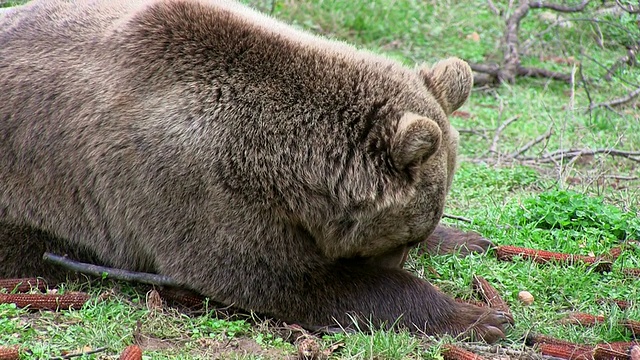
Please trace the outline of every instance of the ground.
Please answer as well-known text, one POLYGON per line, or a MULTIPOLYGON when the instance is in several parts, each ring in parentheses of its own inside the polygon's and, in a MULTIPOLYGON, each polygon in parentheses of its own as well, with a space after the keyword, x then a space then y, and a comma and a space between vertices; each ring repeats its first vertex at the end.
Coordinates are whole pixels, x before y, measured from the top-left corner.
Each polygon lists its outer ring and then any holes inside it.
MULTIPOLYGON (((622 97, 640 86, 640 68, 623 65, 613 72, 612 80, 605 80, 607 71, 639 36, 635 17, 616 11, 597 13, 595 2, 588 13, 561 15, 576 21, 559 22, 554 12, 533 9, 522 21, 519 32, 522 64, 574 75, 574 83, 538 78, 517 78, 516 83, 475 89, 468 103, 453 115, 452 122, 461 132, 461 161, 445 212, 465 219, 444 218, 444 222, 483 234, 497 245, 513 245, 585 255, 606 253, 611 248, 640 237, 640 180, 639 155, 628 155, 640 151, 640 104, 632 100, 620 106, 588 108, 594 104, 622 97), (616 149, 618 156, 610 151, 571 153, 573 149, 584 150, 616 149), (583 20, 598 15, 598 23, 583 20)), ((67 283, 58 291, 81 290, 89 292, 93 298, 80 310, 53 312, 32 312, 7 304, 0 305, 0 345, 21 344, 26 350, 21 358, 47 358, 71 352, 105 349, 83 358, 115 358, 128 344, 140 343, 146 359, 270 359, 297 358, 299 344, 307 338, 294 326, 276 323, 250 315, 230 317, 210 306, 195 311, 150 303, 148 287, 96 280, 67 283)), ((616 324, 623 319, 640 320, 640 278, 623 274, 622 268, 640 268, 640 250, 636 247, 625 251, 614 263, 611 271, 599 272, 585 265, 537 264, 528 260, 498 261, 494 252, 462 258, 453 255, 430 256, 414 251, 407 266, 412 272, 429 279, 443 291, 463 299, 475 298, 471 284, 473 274, 483 276, 501 293, 514 315, 515 325, 499 346, 511 357, 532 357, 523 343, 526 336, 536 332, 579 343, 626 341, 632 337, 630 331, 616 324), (589 327, 561 324, 560 320, 572 311, 606 315, 608 320, 599 326, 589 327), (635 302, 627 311, 600 301, 604 298, 626 299, 635 302), (526 289, 536 298, 531 306, 523 306, 516 295, 526 289)), ((505 21, 484 1, 338 1, 288 1, 250 1, 261 10, 304 28, 384 53, 408 64, 434 61, 451 55, 476 63, 499 62, 502 57, 500 45, 505 21)), ((440 357, 440 345, 451 342, 464 345, 451 338, 435 339, 401 333, 380 331, 372 334, 339 334, 310 339, 334 359, 424 359, 440 357)), ((507 1, 494 1, 497 10, 509 15, 507 1)), ((476 345, 472 350, 479 352, 496 349, 476 345)))

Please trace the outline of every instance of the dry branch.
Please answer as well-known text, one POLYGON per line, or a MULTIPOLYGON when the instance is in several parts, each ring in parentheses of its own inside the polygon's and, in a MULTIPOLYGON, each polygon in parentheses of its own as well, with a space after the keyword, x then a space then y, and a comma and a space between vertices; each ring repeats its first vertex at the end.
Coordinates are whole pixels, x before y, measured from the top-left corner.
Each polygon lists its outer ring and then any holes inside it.
POLYGON ((629 102, 635 98, 640 94, 640 86, 634 90, 630 92, 626 95, 620 98, 619 98, 604 102, 590 105, 588 109, 590 111, 600 107, 604 107, 609 108, 625 104, 629 102))
POLYGON ((524 153, 537 144, 550 138, 553 134, 553 126, 551 126, 547 131, 546 133, 532 140, 516 151, 510 154, 509 156, 513 158, 517 158, 520 155, 524 153))
POLYGON ((623 157, 635 162, 640 162, 640 151, 625 151, 609 148, 603 148, 601 149, 561 149, 539 157, 525 157, 518 159, 525 161, 533 161, 539 163, 555 162, 574 158, 580 156, 587 156, 600 154, 623 157))
POLYGON ((73 260, 63 256, 59 256, 51 253, 45 253, 43 257, 44 260, 60 266, 66 269, 77 272, 98 277, 105 277, 118 280, 142 283, 160 286, 164 286, 181 287, 172 278, 162 275, 138 272, 131 271, 107 267, 84 263, 73 260))
POLYGON ((70 359, 76 357, 80 357, 85 355, 89 355, 105 351, 109 348, 106 347, 102 347, 90 350, 81 352, 71 353, 56 357, 51 358, 48 360, 63 360, 70 359))
POLYGON ((607 71, 606 75, 604 77, 605 81, 610 81, 612 79, 613 75, 617 69, 621 67, 624 63, 631 67, 635 65, 637 61, 637 57, 636 53, 640 47, 640 41, 637 45, 633 46, 628 49, 626 54, 618 59, 607 71))
MULTIPOLYGON (((566 13, 580 12, 589 4, 590 0, 583 0, 579 5, 571 6, 540 1, 527 1, 521 0, 520 4, 506 20, 506 26, 503 41, 503 59, 501 64, 470 64, 473 71, 475 71, 474 78, 474 85, 480 86, 504 83, 514 83, 517 76, 526 77, 537 77, 548 78, 567 82, 571 81, 571 75, 552 71, 540 68, 532 68, 521 66, 518 32, 521 21, 528 13, 532 9, 546 9, 566 13)), ((496 13, 495 7, 489 0, 489 7, 496 13)))
POLYGON ((511 118, 510 118, 505 121, 496 129, 491 146, 490 145, 489 152, 492 153, 497 153, 497 148, 499 139, 502 132, 512 123, 518 120, 520 116, 515 116, 511 118))

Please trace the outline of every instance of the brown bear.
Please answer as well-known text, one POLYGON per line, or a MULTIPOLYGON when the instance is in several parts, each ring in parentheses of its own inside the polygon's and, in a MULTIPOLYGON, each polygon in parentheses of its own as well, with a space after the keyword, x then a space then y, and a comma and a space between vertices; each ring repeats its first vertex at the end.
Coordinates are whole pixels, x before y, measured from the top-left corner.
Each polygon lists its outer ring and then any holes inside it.
MULTIPOLYGON (((3 13, 0 23, 0 276, 53 275, 57 270, 39 261, 42 251, 53 251, 107 266, 166 275, 216 301, 310 327, 339 325, 397 326, 429 334, 474 334, 490 342, 502 337, 508 318, 502 313, 457 302, 401 268, 409 248, 427 239, 439 222, 455 169, 458 135, 446 117, 466 101, 473 82, 468 64, 454 58, 412 70, 384 57, 300 31, 236 3, 222 0, 118 0, 84 1, 39 0, 3 13)), ((489 243, 475 237, 468 244, 446 236, 449 230, 440 228, 440 237, 429 238, 428 245, 483 250, 489 243)))

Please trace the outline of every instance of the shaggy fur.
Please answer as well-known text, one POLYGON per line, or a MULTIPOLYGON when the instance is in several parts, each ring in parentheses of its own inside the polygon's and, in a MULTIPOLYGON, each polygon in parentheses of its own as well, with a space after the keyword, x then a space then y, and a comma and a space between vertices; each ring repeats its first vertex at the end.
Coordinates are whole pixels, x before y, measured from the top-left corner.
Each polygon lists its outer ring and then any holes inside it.
MULTIPOLYGON (((468 65, 457 59, 449 59, 427 68, 409 69, 389 59, 294 29, 233 2, 208 0, 125 0, 81 1, 41 0, 0 15, 0 276, 53 275, 58 271, 39 261, 42 251, 50 250, 108 266, 164 274, 216 301, 309 326, 350 325, 354 318, 378 326, 393 323, 430 334, 472 332, 489 341, 499 338, 508 319, 503 314, 456 302, 401 268, 408 248, 427 239, 439 222, 455 168, 458 135, 446 117, 466 101, 473 81, 468 65)), ((426 245, 452 248, 468 242, 440 236, 426 245)), ((476 238, 468 248, 486 248, 487 242, 476 238)))

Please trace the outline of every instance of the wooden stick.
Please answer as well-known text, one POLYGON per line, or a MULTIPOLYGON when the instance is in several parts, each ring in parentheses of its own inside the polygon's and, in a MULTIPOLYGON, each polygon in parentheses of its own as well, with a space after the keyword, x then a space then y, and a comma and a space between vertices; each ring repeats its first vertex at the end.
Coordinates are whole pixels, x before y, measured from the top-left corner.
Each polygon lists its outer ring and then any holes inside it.
POLYGON ((163 286, 182 287, 178 283, 168 276, 124 270, 79 262, 65 257, 46 252, 42 258, 46 261, 55 264, 67 269, 81 273, 102 278, 106 277, 111 279, 148 284, 152 285, 163 286))

